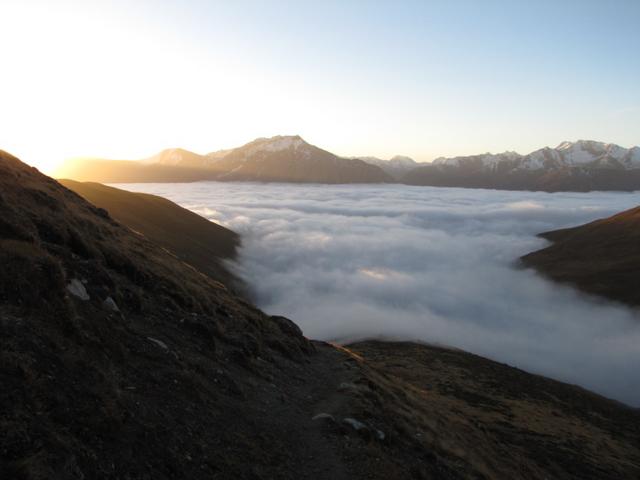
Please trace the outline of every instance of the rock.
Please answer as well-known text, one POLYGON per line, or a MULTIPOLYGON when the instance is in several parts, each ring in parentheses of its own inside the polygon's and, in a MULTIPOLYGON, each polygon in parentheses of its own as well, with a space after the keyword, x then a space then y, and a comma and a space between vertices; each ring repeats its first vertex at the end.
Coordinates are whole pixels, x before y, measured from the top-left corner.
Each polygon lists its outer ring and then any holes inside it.
POLYGON ((120 312, 119 308, 115 302, 112 298, 113 297, 108 297, 104 300, 103 305, 104 307, 114 312, 120 312))
POLYGON ((335 419, 333 415, 326 413, 320 413, 312 417, 312 421, 315 421, 320 420, 332 423, 335 423, 335 419))
POLYGON ((66 288, 70 293, 81 300, 86 301, 90 300, 90 296, 87 292, 83 282, 76 278, 73 278, 66 288))
POLYGON ((342 420, 343 423, 350 426, 355 430, 359 432, 364 430, 368 430, 368 429, 367 425, 353 418, 347 417, 342 420))
POLYGON ((152 337, 146 337, 148 340, 165 350, 168 350, 168 346, 162 341, 154 338, 152 337))
POLYGON ((370 440, 375 439, 381 442, 385 440, 386 436, 382 431, 369 426, 362 422, 350 417, 342 419, 342 423, 350 427, 363 437, 366 440, 370 440))
POLYGON ((347 417, 342 419, 342 424, 347 426, 355 430, 357 434, 365 440, 368 441, 372 440, 374 437, 373 433, 369 427, 365 424, 354 418, 347 417))

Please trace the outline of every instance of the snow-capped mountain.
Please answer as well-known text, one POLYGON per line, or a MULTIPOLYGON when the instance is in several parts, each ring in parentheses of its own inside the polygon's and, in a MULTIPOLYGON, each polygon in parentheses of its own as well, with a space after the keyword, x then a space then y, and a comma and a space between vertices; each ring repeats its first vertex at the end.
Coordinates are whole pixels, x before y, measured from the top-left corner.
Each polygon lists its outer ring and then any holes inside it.
POLYGON ((169 148, 171 149, 166 149, 153 156, 141 161, 143 163, 152 165, 153 164, 171 166, 176 166, 196 168, 202 168, 211 165, 215 159, 180 148, 169 148))
POLYGON ((585 140, 580 140, 575 142, 563 142, 555 148, 546 147, 524 155, 513 152, 436 159, 430 164, 416 168, 403 177, 403 183, 422 185, 505 189, 546 190, 550 191, 567 190, 633 190, 640 189, 640 147, 626 148, 614 144, 585 140))
MULTIPOLYGON (((163 177, 175 173, 182 178, 187 170, 190 179, 215 180, 301 182, 324 183, 369 183, 392 182, 393 178, 378 167, 357 159, 342 158, 308 143, 299 136, 277 136, 269 138, 259 138, 237 148, 217 151, 202 155, 179 148, 167 149, 149 158, 137 162, 138 166, 143 165, 152 178, 156 179, 161 168, 163 177)), ((137 182, 144 172, 135 171, 137 182)), ((399 164, 405 160, 397 159, 393 162, 399 164)))
POLYGON ((268 181, 330 183, 377 183, 394 181, 391 177, 378 167, 366 163, 361 160, 340 157, 306 142, 299 136, 278 136, 270 138, 259 138, 241 147, 232 150, 225 155, 215 160, 212 167, 222 172, 218 180, 268 181))
POLYGON ((132 182, 180 182, 201 180, 330 183, 371 183, 394 182, 393 178, 379 167, 360 160, 341 157, 306 142, 299 136, 276 136, 269 138, 259 138, 237 148, 217 151, 202 155, 179 148, 167 149, 151 157, 136 161, 97 159, 67 161, 58 171, 58 175, 78 180, 119 183, 132 182))
POLYGON ((624 168, 629 169, 640 168, 640 148, 636 147, 627 149, 614 144, 584 140, 580 140, 576 142, 563 142, 554 149, 548 147, 535 151, 524 157, 520 167, 534 170, 545 168, 549 169, 567 167, 576 167, 583 166, 595 168, 624 168))
POLYGON ((535 151, 523 156, 514 151, 497 154, 488 153, 479 155, 435 159, 431 164, 452 167, 494 168, 499 165, 507 164, 513 168, 533 170, 583 166, 602 167, 640 168, 640 147, 635 147, 627 149, 614 144, 583 140, 573 142, 564 141, 555 148, 546 147, 535 151))
POLYGON ((466 167, 483 168, 487 167, 491 168, 502 162, 512 162, 523 157, 516 152, 509 151, 504 153, 496 154, 488 153, 470 156, 461 156, 449 158, 442 157, 435 159, 432 163, 432 165, 440 165, 458 167, 466 167))

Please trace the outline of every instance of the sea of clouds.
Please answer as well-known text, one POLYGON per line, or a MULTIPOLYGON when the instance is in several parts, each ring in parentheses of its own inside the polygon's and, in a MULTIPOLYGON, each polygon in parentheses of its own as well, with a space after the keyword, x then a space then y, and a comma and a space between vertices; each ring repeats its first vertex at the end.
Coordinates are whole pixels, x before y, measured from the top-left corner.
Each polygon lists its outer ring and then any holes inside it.
POLYGON ((119 187, 162 195, 243 235, 239 259, 232 267, 251 287, 255 303, 267 312, 292 318, 309 337, 343 342, 374 337, 422 341, 453 346, 534 372, 582 386, 640 407, 640 315, 625 307, 583 295, 567 286, 557 285, 518 265, 519 256, 545 246, 546 242, 534 235, 544 231, 580 224, 638 205, 640 197, 633 193, 541 193, 380 185, 339 186, 201 182, 190 184, 127 184, 119 187))

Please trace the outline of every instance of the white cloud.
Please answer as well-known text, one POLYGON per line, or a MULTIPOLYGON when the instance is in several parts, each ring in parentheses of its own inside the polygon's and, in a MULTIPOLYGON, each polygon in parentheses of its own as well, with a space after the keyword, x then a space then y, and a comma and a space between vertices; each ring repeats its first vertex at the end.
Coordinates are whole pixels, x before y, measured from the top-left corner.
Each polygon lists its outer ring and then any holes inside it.
POLYGON ((537 373, 578 384, 635 405, 640 405, 640 378, 636 371, 640 362, 640 318, 624 307, 581 295, 569 287, 560 286, 539 277, 533 271, 514 268, 520 256, 546 244, 534 234, 589 221, 636 205, 637 195, 626 193, 539 193, 395 186, 262 185, 246 183, 198 183, 177 185, 129 185, 124 188, 161 194, 241 233, 243 241, 239 262, 233 267, 252 286, 257 304, 269 313, 285 315, 297 322, 309 337, 345 341, 377 336, 448 344, 537 373))

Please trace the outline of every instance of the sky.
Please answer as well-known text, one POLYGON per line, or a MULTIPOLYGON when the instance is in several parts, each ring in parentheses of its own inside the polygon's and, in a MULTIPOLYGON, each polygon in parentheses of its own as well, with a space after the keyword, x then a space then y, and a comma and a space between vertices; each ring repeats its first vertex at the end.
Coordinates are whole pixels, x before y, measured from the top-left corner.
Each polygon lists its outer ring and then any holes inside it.
POLYGON ((299 134, 309 142, 340 155, 371 155, 387 158, 400 153, 425 162, 438 157, 513 150, 524 153, 566 140, 590 139, 616 143, 626 147, 640 144, 640 1, 520 1, 212 1, 0 0, 0 62, 0 147, 47 172, 65 158, 86 156, 131 159, 147 157, 166 147, 182 147, 201 153, 238 146, 258 137, 299 134))
POLYGON ((341 342, 379 337, 450 345, 530 371, 584 387, 640 408, 640 325, 637 313, 626 307, 580 294, 575 289, 546 280, 529 269, 516 268, 518 258, 547 244, 536 233, 581 224, 637 205, 637 192, 546 193, 382 185, 309 185, 199 182, 194 184, 123 184, 121 188, 161 195, 241 234, 242 239, 238 259, 230 266, 251 288, 251 299, 268 314, 285 316, 293 320, 309 338, 341 342))

